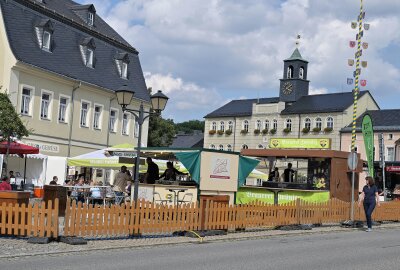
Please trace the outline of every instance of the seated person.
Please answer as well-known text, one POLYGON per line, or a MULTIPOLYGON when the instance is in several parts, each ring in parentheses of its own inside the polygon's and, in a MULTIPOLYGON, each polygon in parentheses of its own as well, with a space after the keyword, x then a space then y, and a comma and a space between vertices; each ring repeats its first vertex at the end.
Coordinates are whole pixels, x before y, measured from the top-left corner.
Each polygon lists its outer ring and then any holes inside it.
POLYGON ((75 183, 74 189, 71 194, 71 196, 75 197, 78 200, 76 201, 84 202, 84 190, 80 188, 77 188, 84 185, 84 178, 85 177, 81 176, 78 181, 76 185, 75 183))
POLYGON ((168 180, 175 181, 177 175, 188 175, 179 171, 175 168, 173 167, 173 163, 169 161, 167 163, 167 168, 164 172, 160 177, 161 178, 165 177, 164 178, 164 180, 168 180))
POLYGON ((95 203, 101 203, 103 198, 101 190, 98 186, 98 183, 94 181, 92 181, 91 184, 92 187, 90 189, 90 199, 95 203))
POLYGON ((2 179, 2 182, 0 184, 0 191, 8 191, 12 190, 12 188, 10 184, 10 178, 6 176, 5 175, 2 179))

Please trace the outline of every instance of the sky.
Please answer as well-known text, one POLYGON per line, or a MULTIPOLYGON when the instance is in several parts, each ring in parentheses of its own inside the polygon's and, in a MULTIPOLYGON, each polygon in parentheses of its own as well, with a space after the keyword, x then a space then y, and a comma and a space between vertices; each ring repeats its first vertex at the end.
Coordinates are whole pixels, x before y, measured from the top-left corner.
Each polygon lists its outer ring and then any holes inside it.
MULTIPOLYGON (((290 57, 295 48, 296 36, 301 35, 299 49, 304 59, 308 60, 308 78, 310 82, 310 94, 317 94, 350 91, 354 87, 347 84, 347 78, 351 78, 355 67, 347 66, 348 59, 354 59, 355 49, 349 47, 349 42, 356 39, 357 30, 351 28, 351 22, 356 21, 360 10, 360 1, 354 0, 200 0, 75 0, 81 4, 93 3, 98 14, 138 51, 147 86, 157 90, 161 90, 170 98, 162 117, 172 119, 176 123, 191 120, 204 120, 204 116, 222 106, 231 100, 279 96, 279 79, 283 77, 283 60, 290 57)), ((382 110, 400 108, 400 8, 400 0, 363 0, 365 15, 364 22, 370 24, 370 30, 364 31, 363 42, 368 42, 368 49, 364 50, 361 60, 369 62, 367 68, 363 68, 360 78, 367 81, 367 86, 360 89, 370 91, 382 110)))

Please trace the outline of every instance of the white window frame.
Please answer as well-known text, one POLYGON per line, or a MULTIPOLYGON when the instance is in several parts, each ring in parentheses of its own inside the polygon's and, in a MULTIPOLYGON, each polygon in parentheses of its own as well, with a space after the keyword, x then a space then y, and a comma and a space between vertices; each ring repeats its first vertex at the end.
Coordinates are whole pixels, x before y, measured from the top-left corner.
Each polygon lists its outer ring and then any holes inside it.
POLYGON ((278 128, 278 123, 277 119, 273 119, 273 129, 277 130, 278 128))
POLYGON ((292 120, 290 119, 286 119, 285 122, 285 128, 288 129, 290 130, 288 131, 292 131, 292 120))
POLYGON ((227 151, 232 151, 232 145, 228 144, 227 147, 227 151))
POLYGON ((212 144, 210 145, 210 149, 211 149, 215 150, 216 148, 214 144, 212 144))
POLYGON ((269 130, 270 124, 269 120, 267 118, 264 122, 264 129, 269 130))
POLYGON ((121 66, 121 78, 126 79, 128 79, 128 63, 126 61, 122 61, 121 66))
POLYGON ((315 120, 315 126, 316 128, 320 128, 322 131, 322 124, 323 126, 322 119, 321 117, 316 117, 315 120))
POLYGON ((219 150, 222 151, 224 151, 224 147, 221 143, 219 146, 219 150))
POLYGON ((394 134, 390 133, 388 135, 388 140, 393 140, 393 135, 394 134))
POLYGON ((88 25, 93 26, 94 24, 94 13, 92 12, 88 12, 88 25))
POLYGON ((326 127, 328 128, 332 128, 333 131, 334 125, 334 118, 332 116, 328 116, 326 119, 326 127), (330 123, 331 122, 331 127, 330 125, 329 127, 330 123), (329 121, 331 119, 332 121, 329 121))
POLYGON ((225 125, 224 121, 220 121, 220 129, 221 131, 225 131, 225 125))
POLYGON ((20 100, 21 102, 20 107, 20 111, 21 115, 28 116, 32 116, 34 101, 34 96, 35 88, 31 86, 25 85, 21 85, 21 95, 20 100), (26 114, 23 109, 24 103, 24 97, 23 90, 25 89, 30 91, 30 92, 28 108, 27 107, 28 111, 26 114))
POLYGON ((43 30, 42 39, 42 49, 50 52, 51 46, 51 40, 52 36, 51 32, 47 31, 48 30, 43 30), (48 36, 47 42, 44 41, 46 41, 45 36, 48 36))
POLYGON ((217 123, 214 121, 213 121, 210 126, 210 130, 212 130, 216 131, 217 129, 217 123))
POLYGON ((249 130, 249 121, 247 120, 243 120, 242 125, 242 129, 248 132, 249 130))
POLYGON ((47 121, 52 119, 52 109, 54 93, 51 91, 46 90, 42 89, 41 91, 40 100, 40 104, 39 119, 41 120, 45 120, 47 121), (49 99, 47 107, 47 117, 42 117, 43 103, 43 94, 45 94, 49 96, 49 99))
POLYGON ((304 128, 308 128, 310 131, 312 126, 312 122, 311 118, 307 117, 304 119, 304 128))
POLYGON ((259 144, 258 147, 258 149, 264 149, 264 146, 261 144, 259 144))
POLYGON ((129 126, 130 122, 129 113, 124 113, 122 114, 121 129, 121 134, 125 136, 129 136, 129 126), (126 120, 127 122, 126 121, 126 126, 125 128, 124 123, 125 119, 124 118, 125 114, 127 116, 126 120), (125 129, 126 127, 126 131, 125 129))
POLYGON ((58 112, 57 119, 59 123, 68 123, 69 119, 69 115, 70 101, 70 97, 65 95, 60 94, 59 97, 59 104, 57 114, 58 112), (61 104, 61 99, 66 99, 65 109, 64 116, 64 121, 62 121, 60 120, 61 104))
POLYGON ((93 110, 93 120, 92 125, 93 123, 93 129, 96 130, 101 130, 102 128, 104 106, 100 104, 94 103, 93 110), (96 127, 95 128, 96 114, 96 107, 98 107, 100 108, 100 112, 98 122, 98 126, 96 127))
POLYGON ((90 48, 87 48, 86 51, 86 66, 92 68, 94 67, 94 49, 90 48))
POLYGON ((248 145, 247 144, 243 144, 242 147, 242 149, 249 149, 248 145))
POLYGON ((228 130, 233 131, 233 121, 228 121, 228 130))
POLYGON ((109 122, 108 124, 109 132, 116 133, 117 131, 117 127, 119 116, 119 110, 115 108, 110 108, 109 117, 109 122), (115 112, 115 116, 113 128, 112 130, 110 125, 111 123, 111 112, 115 112))
POLYGON ((261 120, 256 120, 255 125, 255 129, 261 130, 261 124, 262 126, 261 120))
POLYGON ((91 102, 86 100, 81 99, 80 114, 80 127, 83 128, 89 128, 90 118, 90 114, 91 102), (85 125, 82 124, 83 106, 84 103, 88 104, 86 114, 85 121, 85 125))

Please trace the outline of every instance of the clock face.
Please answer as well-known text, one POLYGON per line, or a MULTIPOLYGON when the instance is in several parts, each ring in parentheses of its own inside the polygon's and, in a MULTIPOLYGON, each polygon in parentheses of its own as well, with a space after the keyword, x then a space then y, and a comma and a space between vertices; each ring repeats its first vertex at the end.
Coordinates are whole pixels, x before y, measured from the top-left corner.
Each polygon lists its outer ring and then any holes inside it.
POLYGON ((284 94, 287 95, 291 94, 293 90, 293 85, 289 82, 285 82, 283 85, 283 89, 282 89, 284 94))

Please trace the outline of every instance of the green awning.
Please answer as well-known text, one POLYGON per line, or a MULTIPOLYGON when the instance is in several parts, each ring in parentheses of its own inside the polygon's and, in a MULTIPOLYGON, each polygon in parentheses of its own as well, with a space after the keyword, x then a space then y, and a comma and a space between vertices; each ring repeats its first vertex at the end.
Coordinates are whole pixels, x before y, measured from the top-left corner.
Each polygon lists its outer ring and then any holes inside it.
POLYGON ((242 156, 239 156, 239 162, 238 181, 238 185, 239 187, 244 185, 247 177, 259 163, 260 161, 256 159, 251 158, 242 156))
POLYGON ((191 152, 180 152, 174 153, 176 157, 185 167, 189 172, 191 176, 192 180, 194 180, 198 185, 200 181, 200 172, 201 160, 200 156, 201 152, 199 151, 193 151, 191 152))

